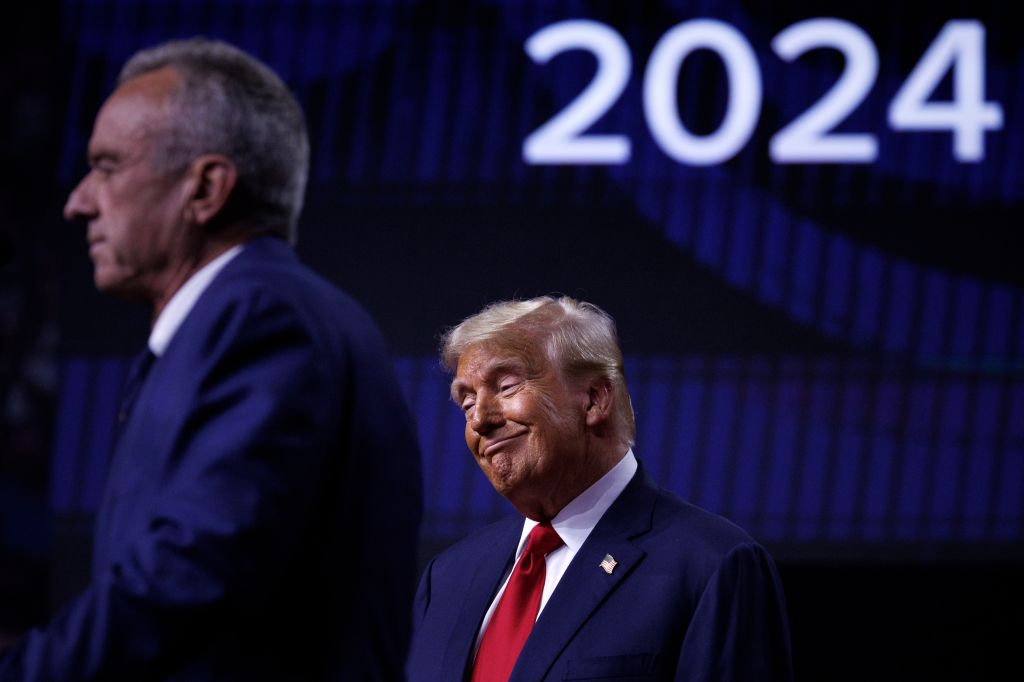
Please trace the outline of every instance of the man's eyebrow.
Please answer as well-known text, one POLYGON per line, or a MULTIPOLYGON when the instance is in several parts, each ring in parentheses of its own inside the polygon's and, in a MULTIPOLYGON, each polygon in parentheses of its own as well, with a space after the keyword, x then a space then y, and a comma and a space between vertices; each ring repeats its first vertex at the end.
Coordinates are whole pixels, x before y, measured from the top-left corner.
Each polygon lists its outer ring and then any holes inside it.
POLYGON ((467 387, 464 382, 456 379, 452 381, 450 388, 450 397, 453 402, 459 403, 461 398, 467 390, 467 387))
POLYGON ((117 154, 109 150, 101 149, 102 150, 90 151, 87 155, 87 160, 90 165, 95 165, 104 161, 118 161, 121 157, 117 154))
MULTIPOLYGON (((482 373, 483 378, 485 382, 493 380, 497 375, 510 372, 525 375, 528 373, 527 367, 523 361, 517 358, 503 358, 494 361, 492 364, 486 366, 482 373)), ((451 399, 457 403, 467 392, 472 392, 467 383, 457 378, 452 381, 450 389, 451 399)))

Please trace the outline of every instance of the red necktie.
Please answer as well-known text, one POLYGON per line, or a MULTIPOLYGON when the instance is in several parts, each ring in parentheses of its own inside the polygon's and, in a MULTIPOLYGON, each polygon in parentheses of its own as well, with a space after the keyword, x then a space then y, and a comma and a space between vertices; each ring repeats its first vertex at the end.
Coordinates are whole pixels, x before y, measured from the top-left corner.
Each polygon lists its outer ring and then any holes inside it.
POLYGON ((537 618, 546 575, 545 556, 564 543, 548 522, 537 525, 530 533, 519 561, 514 569, 504 592, 483 635, 473 669, 472 682, 507 682, 522 648, 537 618))

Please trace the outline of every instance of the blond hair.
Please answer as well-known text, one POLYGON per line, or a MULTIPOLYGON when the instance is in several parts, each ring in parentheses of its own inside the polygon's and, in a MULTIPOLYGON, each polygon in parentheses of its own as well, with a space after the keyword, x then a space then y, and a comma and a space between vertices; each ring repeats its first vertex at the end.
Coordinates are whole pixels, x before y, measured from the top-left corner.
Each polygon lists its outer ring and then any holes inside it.
POLYGON ((478 313, 467 318, 444 334, 441 347, 441 362, 448 371, 455 373, 460 357, 468 348, 483 344, 494 344, 529 360, 529 351, 540 343, 548 355, 548 359, 569 376, 595 376, 605 378, 612 384, 615 407, 616 432, 632 447, 635 439, 635 419, 626 383, 622 353, 619 347, 615 323, 611 316, 594 304, 567 297, 544 296, 522 301, 503 301, 490 304, 478 313))

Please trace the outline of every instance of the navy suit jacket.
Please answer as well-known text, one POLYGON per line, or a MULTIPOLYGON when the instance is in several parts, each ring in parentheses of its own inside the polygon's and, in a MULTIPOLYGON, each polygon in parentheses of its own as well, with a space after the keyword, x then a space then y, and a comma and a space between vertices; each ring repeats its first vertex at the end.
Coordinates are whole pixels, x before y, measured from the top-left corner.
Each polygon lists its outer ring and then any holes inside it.
POLYGON ((400 678, 410 632, 417 534, 422 502, 419 454, 412 422, 376 326, 356 303, 300 264, 289 246, 275 238, 254 240, 216 276, 146 377, 118 440, 96 526, 92 583, 44 629, 29 632, 0 662, 0 680, 291 680, 400 678))
MULTIPOLYGON (((642 468, 605 514, 567 568, 526 641, 510 680, 525 682, 544 680, 683 680, 703 682, 791 680, 789 638, 782 589, 772 561, 764 549, 732 523, 686 503, 654 485, 642 468), (619 563, 610 574, 599 566, 607 553, 619 563)), ((485 612, 508 572, 521 535, 523 518, 514 516, 467 537, 429 563, 422 578, 416 599, 413 643, 406 669, 410 680, 438 682, 467 679, 476 635, 485 612)))

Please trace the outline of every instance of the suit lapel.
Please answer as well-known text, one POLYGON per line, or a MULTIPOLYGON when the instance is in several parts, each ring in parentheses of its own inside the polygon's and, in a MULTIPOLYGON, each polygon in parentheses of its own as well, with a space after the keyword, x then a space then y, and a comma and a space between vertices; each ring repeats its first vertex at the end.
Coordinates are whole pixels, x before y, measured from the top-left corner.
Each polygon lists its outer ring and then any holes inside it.
POLYGON ((491 543, 480 548, 477 556, 479 560, 467 581, 463 598, 445 653, 442 669, 444 680, 461 680, 466 678, 470 658, 481 622, 510 565, 521 535, 523 523, 520 517, 512 517, 500 523, 494 534, 488 534, 491 543))
POLYGON ((632 539, 650 530, 653 505, 657 490, 641 466, 627 487, 598 523, 563 575, 526 642, 509 681, 525 682, 543 679, 555 661, 586 621, 614 589, 627 579, 646 553, 634 544, 632 539), (609 575, 600 565, 606 554, 611 554, 618 563, 609 575))

